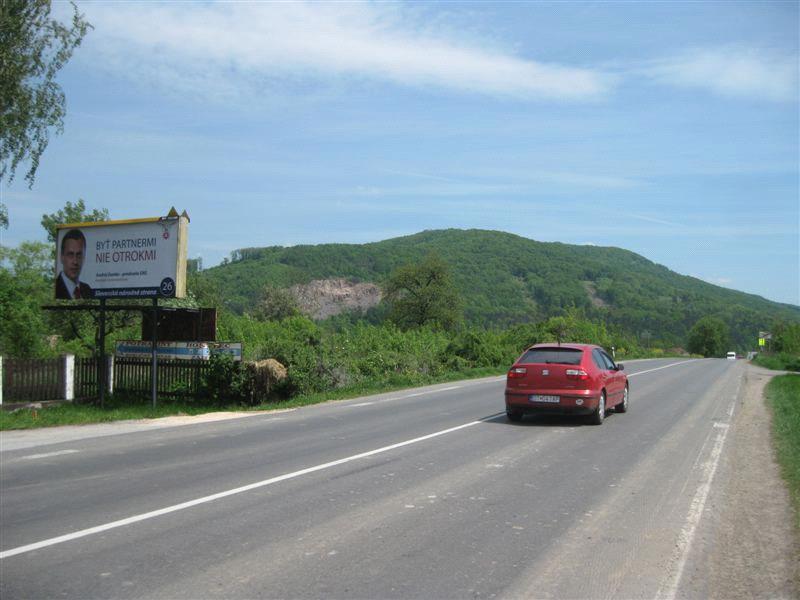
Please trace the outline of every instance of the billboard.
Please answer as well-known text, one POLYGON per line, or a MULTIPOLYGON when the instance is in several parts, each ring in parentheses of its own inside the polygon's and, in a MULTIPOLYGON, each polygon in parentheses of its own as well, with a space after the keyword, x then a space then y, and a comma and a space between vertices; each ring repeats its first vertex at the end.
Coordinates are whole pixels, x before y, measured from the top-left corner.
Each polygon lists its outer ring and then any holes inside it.
MULTIPOLYGON (((234 360, 238 362, 242 361, 243 347, 242 342, 190 342, 160 341, 155 345, 158 358, 171 359, 208 360, 211 355, 224 353, 232 356, 234 360)), ((116 342, 116 355, 121 357, 142 358, 150 358, 152 354, 152 343, 148 341, 128 340, 116 342)))
POLYGON ((186 264, 189 220, 185 213, 179 216, 173 208, 167 217, 59 225, 57 229, 55 299, 184 297, 186 285, 186 264))
MULTIPOLYGON (((159 308, 157 323, 157 340, 180 341, 216 341, 216 308, 200 308, 196 309, 180 308, 159 308)), ((142 331, 141 340, 152 340, 153 330, 152 311, 142 311, 142 331)))
MULTIPOLYGON (((158 357, 164 359, 208 360, 210 356, 210 351, 207 343, 201 342, 157 342, 156 351, 158 357)), ((152 343, 147 341, 126 340, 128 341, 118 341, 116 345, 116 355, 121 357, 140 358, 150 358, 152 354, 152 343)))

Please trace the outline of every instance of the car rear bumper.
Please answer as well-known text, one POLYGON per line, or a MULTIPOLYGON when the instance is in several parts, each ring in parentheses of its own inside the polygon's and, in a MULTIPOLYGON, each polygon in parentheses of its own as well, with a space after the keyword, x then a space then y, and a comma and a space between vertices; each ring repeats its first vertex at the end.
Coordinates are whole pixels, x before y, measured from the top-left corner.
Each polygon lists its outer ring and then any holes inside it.
POLYGON ((536 390, 537 394, 559 395, 559 403, 534 402, 529 399, 532 394, 506 391, 505 396, 506 411, 524 414, 544 413, 551 414, 565 414, 586 415, 595 412, 599 403, 600 395, 593 395, 587 390, 569 390, 569 393, 559 393, 555 391, 542 391, 536 390))

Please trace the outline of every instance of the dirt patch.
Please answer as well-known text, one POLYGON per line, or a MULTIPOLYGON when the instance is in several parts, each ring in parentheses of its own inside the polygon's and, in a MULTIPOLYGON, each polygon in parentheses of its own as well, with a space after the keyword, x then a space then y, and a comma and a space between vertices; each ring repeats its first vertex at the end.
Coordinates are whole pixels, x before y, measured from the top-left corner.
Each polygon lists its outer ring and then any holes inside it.
POLYGON ((597 308, 603 308, 609 305, 598 295, 596 287, 594 283, 590 281, 583 281, 583 286, 586 291, 593 306, 597 308))
POLYGON ((297 301, 301 311, 316 320, 321 320, 351 310, 364 311, 378 304, 382 296, 380 288, 372 283, 358 283, 349 281, 345 279, 338 278, 312 281, 307 284, 293 286, 288 290, 297 301))
POLYGON ((775 459, 771 435, 771 413, 764 398, 764 387, 776 373, 750 365, 744 375, 737 409, 729 436, 728 465, 730 476, 726 479, 721 493, 720 520, 716 548, 710 558, 709 589, 713 598, 727 599, 748 598, 800 598, 800 543, 794 525, 794 516, 788 492, 775 459))

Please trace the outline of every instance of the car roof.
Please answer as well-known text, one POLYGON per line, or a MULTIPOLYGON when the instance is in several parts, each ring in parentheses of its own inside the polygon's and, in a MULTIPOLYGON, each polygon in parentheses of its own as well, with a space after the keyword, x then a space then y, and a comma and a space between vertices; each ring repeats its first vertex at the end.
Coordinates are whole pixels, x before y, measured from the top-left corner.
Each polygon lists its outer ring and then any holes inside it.
POLYGON ((563 348, 580 350, 589 349, 599 348, 601 347, 593 344, 564 343, 551 342, 549 343, 539 343, 529 347, 528 350, 532 349, 543 348, 555 348, 559 347, 563 348))

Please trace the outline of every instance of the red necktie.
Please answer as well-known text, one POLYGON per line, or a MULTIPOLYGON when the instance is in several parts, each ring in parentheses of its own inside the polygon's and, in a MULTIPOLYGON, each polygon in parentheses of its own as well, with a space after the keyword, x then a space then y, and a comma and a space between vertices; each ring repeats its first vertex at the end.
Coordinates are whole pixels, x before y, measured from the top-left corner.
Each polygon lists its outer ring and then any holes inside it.
POLYGON ((76 299, 80 299, 81 297, 81 291, 79 285, 75 288, 73 295, 73 298, 76 299))

